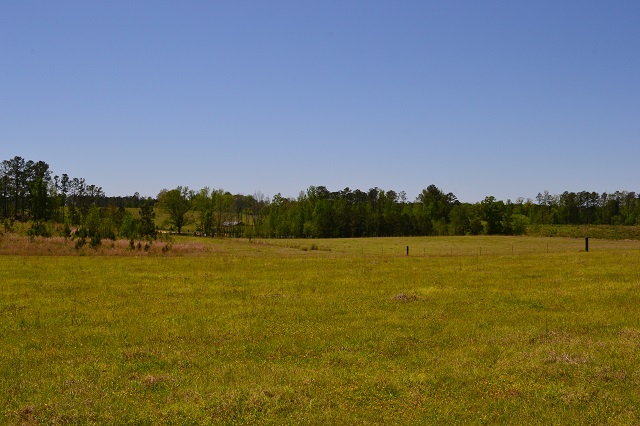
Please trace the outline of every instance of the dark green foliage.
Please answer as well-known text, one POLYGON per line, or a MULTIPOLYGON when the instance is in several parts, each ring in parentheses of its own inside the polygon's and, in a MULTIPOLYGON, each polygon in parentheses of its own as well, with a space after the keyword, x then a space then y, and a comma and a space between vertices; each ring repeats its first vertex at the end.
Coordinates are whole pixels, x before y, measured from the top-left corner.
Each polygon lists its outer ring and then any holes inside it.
POLYGON ((71 236, 71 230, 68 223, 65 223, 64 226, 63 231, 63 235, 66 239, 67 238, 71 236))
MULTIPOLYGON (((160 191, 157 203, 168 215, 167 226, 180 232, 195 221, 197 234, 209 236, 260 237, 366 237, 385 236, 493 234, 520 235, 542 225, 640 225, 640 193, 624 191, 600 194, 588 191, 570 192, 554 195, 545 190, 532 199, 518 199, 515 203, 487 197, 480 203, 461 203, 453 193, 446 193, 434 185, 429 185, 412 201, 402 192, 372 188, 367 191, 345 189, 333 192, 322 186, 312 186, 295 198, 287 198, 278 193, 270 200, 260 193, 244 195, 206 188, 196 193, 185 187, 160 191)), ((18 156, 0 163, 0 212, 5 232, 13 230, 13 221, 33 222, 27 234, 45 236, 51 235, 52 224, 65 223, 64 236, 70 236, 70 225, 78 227, 86 237, 141 239, 151 241, 157 238, 154 207, 157 200, 141 197, 138 193, 125 197, 107 197, 99 186, 89 184, 82 178, 72 178, 65 174, 53 176, 48 164, 42 161, 33 161, 18 156), (126 212, 125 207, 140 208, 139 215, 126 212)))
POLYGON ((153 205, 149 201, 145 201, 142 205, 140 209, 140 218, 138 226, 138 235, 143 238, 150 239, 148 240, 156 239, 155 213, 153 209, 153 205))
POLYGON ((94 204, 90 206, 84 222, 84 228, 86 231, 88 236, 91 237, 99 233, 102 223, 100 212, 97 206, 94 204))
POLYGON ((133 214, 127 211, 124 215, 119 231, 119 236, 132 240, 138 237, 139 233, 139 220, 135 218, 133 214))
POLYGON ((50 226, 48 223, 41 221, 36 221, 31 224, 31 226, 27 232, 27 235, 31 236, 52 237, 52 231, 50 226))
POLYGON ((14 218, 10 217, 12 218, 7 218, 2 220, 2 225, 5 232, 12 232, 14 228, 15 221, 14 218))
POLYGON ((28 179, 30 206, 31 217, 36 220, 49 220, 52 215, 52 203, 53 199, 49 195, 49 187, 51 183, 51 173, 49 170, 49 165, 42 161, 31 165, 28 171, 28 179))
POLYGON ((483 233, 490 235, 499 234, 503 232, 503 223, 502 223, 504 212, 504 204, 502 201, 498 201, 492 196, 487 196, 481 203, 481 208, 480 208, 482 220, 484 221, 485 232, 483 233))
POLYGON ((521 214, 513 214, 511 218, 510 226, 512 235, 524 235, 530 222, 528 218, 521 214))
POLYGON ((119 229, 119 236, 132 240, 140 238, 149 240, 155 240, 157 236, 157 232, 155 224, 155 213, 152 204, 149 202, 144 202, 140 209, 140 218, 136 218, 131 212, 123 212, 122 219, 119 229))
POLYGON ((21 157, 17 156, 9 160, 5 160, 0 163, 0 215, 5 218, 11 217, 24 221, 28 220, 65 222, 67 218, 67 208, 72 224, 80 224, 92 203, 99 203, 106 199, 100 187, 86 184, 85 179, 71 178, 66 174, 53 176, 46 162, 26 160, 21 157))
POLYGON ((482 233, 483 229, 483 225, 481 221, 478 217, 475 217, 469 221, 469 234, 472 235, 479 235, 482 233))
POLYGON ((101 245, 101 241, 102 239, 99 233, 95 233, 91 238, 89 243, 91 248, 95 249, 99 246, 101 245))
MULTIPOLYGON (((480 203, 460 203, 452 193, 447 193, 430 184, 413 202, 406 200, 405 194, 373 188, 366 192, 348 189, 332 192, 323 186, 311 187, 295 199, 276 194, 270 202, 260 204, 254 199, 250 223, 241 234, 224 232, 225 235, 257 236, 283 238, 294 237, 348 237, 434 235, 472 235, 489 234, 520 235, 525 234, 530 226, 545 223, 564 223, 569 220, 578 223, 591 223, 636 224, 640 215, 640 198, 633 192, 617 192, 612 195, 583 192, 578 194, 566 193, 559 197, 551 195, 547 192, 536 197, 537 204, 530 200, 518 199, 516 203, 498 200, 494 197, 487 197, 480 203), (562 200, 566 201, 566 210, 562 200)), ((204 207, 198 210, 203 218, 201 223, 211 223, 232 217, 246 217, 236 211, 232 204, 225 204, 221 210, 201 203, 204 207)))
MULTIPOLYGON (((93 203, 88 209, 85 219, 73 236, 79 239, 76 245, 77 249, 84 246, 88 237, 90 247, 95 248, 102 244, 102 239, 108 239, 115 240, 117 229, 117 214, 114 209, 99 208, 93 203)), ((65 223, 65 237, 70 231, 69 226, 65 223)))
POLYGON ((83 235, 79 237, 78 238, 75 245, 75 249, 78 250, 83 247, 86 243, 86 237, 87 236, 83 235))
POLYGON ((186 187, 179 186, 175 189, 167 191, 163 190, 158 196, 158 202, 161 208, 167 212, 168 216, 167 221, 169 225, 174 226, 180 234, 183 227, 191 223, 191 219, 186 214, 193 209, 194 205, 193 199, 195 194, 186 187))

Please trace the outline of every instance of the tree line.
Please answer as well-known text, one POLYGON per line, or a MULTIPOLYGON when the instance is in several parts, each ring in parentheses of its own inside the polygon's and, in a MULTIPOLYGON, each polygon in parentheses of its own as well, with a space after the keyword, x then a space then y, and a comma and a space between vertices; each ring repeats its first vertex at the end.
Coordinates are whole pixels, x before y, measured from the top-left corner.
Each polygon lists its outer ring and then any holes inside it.
POLYGON ((429 185, 413 200, 407 199, 406 193, 374 188, 365 191, 347 188, 333 192, 322 186, 311 186, 293 199, 277 194, 270 198, 258 193, 252 195, 232 194, 221 189, 204 188, 197 191, 182 186, 169 190, 164 189, 155 197, 141 197, 137 192, 132 196, 108 197, 101 188, 80 178, 71 178, 67 174, 53 175, 47 163, 15 157, 0 163, 0 210, 3 220, 32 221, 34 227, 46 233, 46 223, 58 223, 83 230, 89 236, 98 234, 107 237, 123 236, 127 238, 155 236, 155 210, 161 210, 167 218, 163 226, 181 233, 187 225, 195 225, 196 232, 203 235, 316 238, 349 237, 502 234, 507 235, 523 234, 530 225, 549 224, 640 225, 640 194, 626 191, 607 193, 565 191, 557 196, 545 191, 533 198, 501 201, 490 195, 477 203, 460 202, 454 194, 446 192, 434 185, 429 185), (131 212, 131 208, 140 209, 136 215, 131 212))
MULTIPOLYGON (((445 192, 434 185, 428 185, 414 200, 408 201, 405 193, 373 188, 366 191, 346 189, 331 192, 324 186, 312 186, 295 198, 286 198, 277 193, 271 200, 249 196, 236 196, 218 191, 191 192, 181 187, 173 192, 190 210, 200 232, 251 235, 263 237, 289 237, 306 238, 409 236, 487 234, 517 235, 524 234, 530 225, 549 224, 570 224, 635 225, 640 223, 640 196, 627 191, 599 194, 592 192, 565 192, 560 195, 551 195, 546 191, 532 200, 501 201, 490 195, 478 203, 461 203, 454 194, 445 192)), ((159 197, 160 205, 166 205, 162 197, 159 197)))
POLYGON ((52 231, 46 224, 57 223, 64 225, 64 233, 70 234, 72 228, 77 229, 80 236, 93 238, 98 240, 102 237, 109 238, 152 235, 151 227, 155 236, 155 225, 149 225, 150 218, 152 219, 154 199, 140 197, 139 193, 126 197, 107 197, 102 188, 96 185, 87 183, 84 178, 71 177, 67 174, 54 175, 46 162, 27 160, 17 156, 0 162, 0 212, 5 228, 10 228, 13 221, 32 222, 31 230, 34 235, 50 235, 52 231), (128 207, 140 208, 140 214, 134 215, 124 209, 128 207))

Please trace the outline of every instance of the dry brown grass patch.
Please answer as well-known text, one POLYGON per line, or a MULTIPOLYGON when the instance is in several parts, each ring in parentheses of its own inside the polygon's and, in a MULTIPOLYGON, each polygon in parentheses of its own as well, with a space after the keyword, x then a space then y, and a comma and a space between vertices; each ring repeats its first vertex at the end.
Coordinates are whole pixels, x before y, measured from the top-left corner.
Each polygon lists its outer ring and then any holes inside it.
POLYGON ((206 254, 211 252, 211 245, 190 242, 175 244, 169 241, 157 241, 151 242, 136 240, 132 249, 129 240, 120 239, 115 241, 104 239, 98 247, 91 248, 88 243, 84 247, 76 248, 77 239, 58 237, 27 237, 14 234, 5 234, 0 240, 0 255, 37 256, 127 256, 131 257, 152 256, 177 256, 206 254))
POLYGON ((556 363, 572 365, 586 364, 589 360, 587 358, 562 352, 559 353, 554 350, 551 350, 548 355, 547 359, 547 363, 556 363))
POLYGON ((33 406, 29 405, 19 410, 19 415, 22 420, 28 422, 32 420, 33 420, 35 413, 35 409, 33 406))

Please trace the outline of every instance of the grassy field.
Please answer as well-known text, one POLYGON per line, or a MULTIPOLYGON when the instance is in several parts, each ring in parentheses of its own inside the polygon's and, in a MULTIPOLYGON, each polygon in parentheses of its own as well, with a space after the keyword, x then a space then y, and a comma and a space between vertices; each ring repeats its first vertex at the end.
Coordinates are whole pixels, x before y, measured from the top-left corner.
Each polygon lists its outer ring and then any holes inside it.
POLYGON ((77 252, 64 245, 72 242, 13 239, 6 235, 0 239, 0 397, 0 423, 15 424, 620 424, 640 423, 640 241, 591 240, 587 254, 583 239, 517 237, 469 237, 315 240, 230 240, 183 238, 172 240, 169 250, 129 250, 119 244, 77 252))

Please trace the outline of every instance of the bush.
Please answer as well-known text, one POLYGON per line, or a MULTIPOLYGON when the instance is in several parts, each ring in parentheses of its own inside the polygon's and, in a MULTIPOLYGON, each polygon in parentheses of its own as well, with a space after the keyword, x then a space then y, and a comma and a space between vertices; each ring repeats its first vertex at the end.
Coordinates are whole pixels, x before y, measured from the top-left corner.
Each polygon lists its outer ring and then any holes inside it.
POLYGON ((15 221, 13 218, 10 218, 2 220, 2 224, 5 232, 8 233, 13 232, 14 225, 15 221))
POLYGON ((86 243, 86 237, 82 236, 78 238, 75 245, 75 249, 78 250, 83 247, 86 243))
POLYGON ((482 222, 477 218, 473 218, 475 219, 470 220, 469 233, 472 235, 478 235, 482 233, 484 227, 483 226, 482 222))
POLYGON ((95 249, 99 246, 101 245, 101 239, 102 239, 99 233, 95 233, 91 238, 89 243, 91 248, 95 249))
POLYGON ((528 217, 520 214, 515 214, 511 216, 511 224, 510 224, 513 235, 524 235, 530 222, 528 217))
POLYGON ((50 227, 47 223, 38 221, 33 223, 27 233, 28 236, 33 236, 50 237, 52 236, 52 232, 50 227))
POLYGON ((63 232, 63 236, 65 239, 71 236, 71 230, 68 223, 65 223, 64 225, 63 232))

